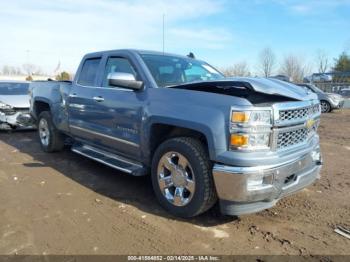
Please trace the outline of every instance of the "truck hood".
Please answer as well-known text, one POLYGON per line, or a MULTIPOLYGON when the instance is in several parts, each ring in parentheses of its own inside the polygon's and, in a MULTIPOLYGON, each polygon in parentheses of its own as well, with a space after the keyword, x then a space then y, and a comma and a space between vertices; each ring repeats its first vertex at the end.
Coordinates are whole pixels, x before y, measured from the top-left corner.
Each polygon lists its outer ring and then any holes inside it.
POLYGON ((0 95, 0 102, 9 105, 14 108, 30 108, 29 95, 0 95))
POLYGON ((229 89, 230 87, 241 88, 246 88, 253 91, 264 94, 281 96, 290 98, 294 100, 300 100, 300 101, 313 99, 317 99, 317 95, 298 86, 287 82, 275 79, 269 78, 245 77, 236 77, 234 78, 226 78, 222 80, 206 81, 195 82, 173 86, 170 86, 170 88, 176 88, 194 90, 199 91, 204 90, 202 91, 217 93, 223 93, 222 89, 229 89), (222 90, 219 92, 218 89, 222 90))

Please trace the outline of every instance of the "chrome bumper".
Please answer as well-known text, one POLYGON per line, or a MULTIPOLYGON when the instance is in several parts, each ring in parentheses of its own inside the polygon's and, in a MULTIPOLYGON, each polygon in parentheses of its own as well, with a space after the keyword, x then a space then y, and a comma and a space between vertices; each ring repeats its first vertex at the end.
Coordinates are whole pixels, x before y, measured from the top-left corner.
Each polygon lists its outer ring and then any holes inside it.
POLYGON ((215 164, 213 168, 213 175, 218 196, 225 207, 224 213, 232 215, 237 215, 255 212, 273 206, 277 200, 287 195, 291 194, 304 188, 312 183, 318 178, 322 164, 321 156, 318 144, 308 154, 304 155, 299 158, 287 163, 273 166, 239 167, 228 166, 215 164))

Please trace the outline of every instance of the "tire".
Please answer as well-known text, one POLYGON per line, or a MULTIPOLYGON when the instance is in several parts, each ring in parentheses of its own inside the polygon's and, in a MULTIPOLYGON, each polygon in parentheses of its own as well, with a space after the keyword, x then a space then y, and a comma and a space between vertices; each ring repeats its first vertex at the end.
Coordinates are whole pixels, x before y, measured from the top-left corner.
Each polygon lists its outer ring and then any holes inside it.
POLYGON ((322 100, 321 103, 321 112, 323 113, 327 113, 331 112, 332 109, 330 103, 328 101, 322 100))
POLYGON ((178 137, 167 140, 160 145, 155 152, 153 157, 151 174, 152 178, 152 183, 155 194, 160 204, 170 213, 178 217, 189 218, 200 214, 211 208, 216 202, 217 198, 212 175, 212 165, 207 153, 202 143, 196 139, 188 137, 178 137))
POLYGON ((52 118, 50 112, 46 111, 43 112, 39 114, 37 127, 38 129, 39 141, 43 150, 44 151, 49 153, 54 152, 60 151, 63 149, 64 145, 64 138, 63 136, 55 126, 52 121, 52 118))

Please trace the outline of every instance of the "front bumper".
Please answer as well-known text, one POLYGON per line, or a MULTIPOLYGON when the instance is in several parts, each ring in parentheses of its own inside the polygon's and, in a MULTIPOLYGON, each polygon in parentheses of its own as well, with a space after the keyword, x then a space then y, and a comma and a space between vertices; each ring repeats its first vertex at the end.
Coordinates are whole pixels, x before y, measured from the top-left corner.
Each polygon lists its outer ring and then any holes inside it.
POLYGON ((330 99, 332 109, 340 109, 344 107, 344 102, 343 98, 342 100, 336 100, 330 99))
POLYGON ((32 118, 29 113, 30 112, 24 111, 19 111, 12 114, 5 114, 7 113, 0 112, 0 130, 10 130, 14 128, 23 128, 21 129, 33 128, 35 127, 34 122, 32 118))
POLYGON ((238 215, 256 212, 273 206, 281 198, 300 190, 313 183, 319 176, 320 170, 322 165, 322 161, 319 146, 316 145, 306 154, 287 163, 270 166, 242 167, 236 167, 218 164, 215 164, 213 168, 213 175, 216 189, 220 202, 222 213, 230 215, 238 215))

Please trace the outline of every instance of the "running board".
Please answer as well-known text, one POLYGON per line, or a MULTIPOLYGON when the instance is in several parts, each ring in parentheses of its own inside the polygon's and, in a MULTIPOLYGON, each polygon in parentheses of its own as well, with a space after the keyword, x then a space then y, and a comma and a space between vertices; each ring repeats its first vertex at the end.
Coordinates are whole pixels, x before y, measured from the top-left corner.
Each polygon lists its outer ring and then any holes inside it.
POLYGON ((146 168, 142 164, 125 158, 105 151, 91 146, 85 145, 73 145, 71 149, 74 152, 101 163, 113 168, 135 176, 141 176, 146 175, 146 168))

